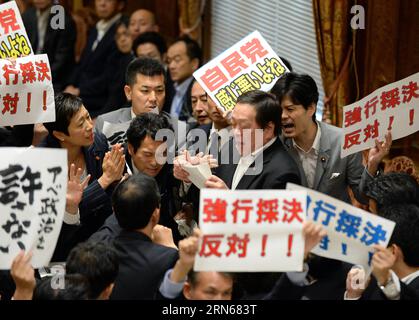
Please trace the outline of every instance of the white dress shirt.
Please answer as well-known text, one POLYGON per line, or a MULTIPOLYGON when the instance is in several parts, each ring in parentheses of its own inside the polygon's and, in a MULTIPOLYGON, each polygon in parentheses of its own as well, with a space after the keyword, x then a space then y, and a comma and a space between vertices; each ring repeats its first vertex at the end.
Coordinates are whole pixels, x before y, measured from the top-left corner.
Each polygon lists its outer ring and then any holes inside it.
POLYGON ((274 143, 277 138, 278 137, 274 137, 268 142, 263 146, 254 152, 246 156, 240 158, 239 162, 236 168, 233 179, 232 184, 231 190, 235 190, 238 184, 258 155, 263 152, 263 151, 274 143))
POLYGON ((47 9, 42 12, 39 10, 36 11, 37 18, 37 22, 38 40, 36 51, 37 54, 42 53, 42 52, 44 48, 46 32, 49 19, 50 11, 50 9, 47 9))
POLYGON ((315 138, 311 147, 307 152, 302 149, 293 139, 292 142, 294 148, 297 152, 303 169, 305 174, 309 189, 310 188, 314 188, 314 181, 316 170, 317 162, 320 146, 321 131, 320 127, 316 121, 317 127, 317 132, 315 138))
POLYGON ((184 95, 185 95, 188 88, 191 82, 193 81, 193 77, 191 76, 185 80, 180 84, 174 83, 174 86, 176 93, 172 101, 171 107, 170 114, 173 117, 178 118, 181 112, 182 104, 184 95))
POLYGON ((99 20, 96 25, 97 33, 98 31, 97 37, 95 41, 92 46, 92 51, 94 51, 101 40, 102 40, 106 33, 112 26, 115 23, 121 18, 122 14, 118 12, 118 14, 114 16, 114 17, 107 21, 103 20, 99 20))

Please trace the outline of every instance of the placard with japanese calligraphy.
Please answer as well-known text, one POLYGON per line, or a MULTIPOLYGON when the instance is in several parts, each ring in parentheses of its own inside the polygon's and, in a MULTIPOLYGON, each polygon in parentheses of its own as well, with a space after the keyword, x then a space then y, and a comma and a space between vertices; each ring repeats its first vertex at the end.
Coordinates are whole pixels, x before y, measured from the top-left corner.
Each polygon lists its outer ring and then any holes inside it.
POLYGON ((327 234, 318 245, 311 251, 320 256, 330 258, 364 266, 367 269, 370 265, 372 256, 374 252, 373 245, 380 245, 386 247, 392 234, 395 224, 394 222, 383 218, 316 191, 297 185, 291 183, 287 183, 287 190, 303 190, 307 192, 307 219, 311 220, 325 228, 327 234))
POLYGON ((61 228, 65 208, 67 184, 67 150, 59 149, 33 148, 0 148, 0 269, 10 269, 12 261, 21 250, 28 251, 33 249, 32 267, 37 268, 48 265, 54 251, 61 228))
POLYGON ((371 94, 359 101, 343 108, 343 140, 341 146, 341 158, 354 153, 371 148, 375 145, 375 139, 383 140, 387 130, 391 130, 393 140, 405 137, 419 130, 419 72, 401 80, 390 84, 376 90, 371 94))
POLYGON ((303 271, 304 241, 302 231, 303 223, 305 219, 306 197, 306 192, 299 191, 293 192, 282 190, 226 190, 202 189, 200 199, 200 220, 199 225, 203 234, 199 251, 195 260, 194 270, 201 271, 221 271, 242 272, 263 271, 261 272, 303 271))
POLYGON ((45 53, 41 55, 34 55, 17 59, 12 61, 0 59, 0 126, 49 122, 55 121, 55 106, 51 72, 48 57, 45 53))
POLYGON ((210 96, 220 109, 228 112, 234 108, 238 97, 245 92, 257 89, 268 92, 274 85, 279 78, 289 71, 282 61, 257 30, 250 34, 196 71, 193 75, 199 83, 210 96))
POLYGON ((122 123, 111 123, 107 121, 104 121, 102 133, 106 136, 109 146, 112 146, 118 143, 123 144, 127 143, 127 131, 130 125, 131 121, 132 120, 122 123))
POLYGON ((33 51, 22 20, 19 10, 14 0, 0 5, 0 59, 9 58, 16 58, 24 56, 32 55, 33 51))

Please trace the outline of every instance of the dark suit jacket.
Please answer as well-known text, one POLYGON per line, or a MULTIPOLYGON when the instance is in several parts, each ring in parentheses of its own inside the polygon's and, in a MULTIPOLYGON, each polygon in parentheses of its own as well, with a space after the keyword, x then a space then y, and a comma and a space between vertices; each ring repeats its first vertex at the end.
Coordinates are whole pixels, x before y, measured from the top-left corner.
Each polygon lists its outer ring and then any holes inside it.
POLYGON ((117 300, 130 299, 148 300, 156 298, 162 280, 166 271, 173 268, 178 258, 178 254, 177 250, 152 243, 151 239, 141 232, 123 230, 117 237, 114 242, 114 246, 118 253, 119 259, 119 270, 111 297, 111 299, 117 300))
MULTIPOLYGON (((75 24, 71 16, 66 13, 64 29, 58 29, 54 30, 51 26, 51 19, 55 16, 50 14, 46 31, 44 45, 42 52, 47 54, 51 68, 53 85, 56 92, 63 90, 68 83, 68 77, 75 65, 75 53, 76 31, 75 24)), ((36 9, 32 7, 26 10, 22 16, 23 21, 31 44, 34 51, 36 51, 38 46, 38 33, 36 9)))
MULTIPOLYGON (((106 138, 102 133, 95 133, 94 143, 89 148, 83 148, 87 173, 91 175, 89 183, 83 193, 83 197, 79 206, 81 225, 71 225, 63 224, 55 251, 53 256, 52 261, 65 261, 69 252, 77 243, 85 240, 102 226, 106 218, 112 213, 112 209, 110 195, 111 197, 112 187, 109 187, 105 192, 99 184, 98 181, 102 174, 102 162, 105 154, 108 150, 106 138)), ((51 136, 47 137, 38 147, 56 148, 60 148, 59 142, 51 136)))
MULTIPOLYGON (((160 219, 158 223, 171 229, 174 241, 176 245, 183 237, 179 234, 178 225, 174 219, 174 217, 179 209, 177 207, 175 196, 176 190, 178 190, 177 183, 174 179, 171 166, 167 165, 161 169, 163 170, 154 178, 158 184, 161 197, 160 219)), ((108 243, 111 241, 120 233, 121 229, 114 214, 111 214, 100 228, 100 229, 91 236, 89 240, 98 241, 104 241, 108 243)), ((126 156, 126 160, 132 172, 131 158, 127 151, 126 156)))
POLYGON ((186 147, 190 152, 195 152, 192 154, 197 154, 201 152, 205 153, 206 149, 205 149, 210 137, 211 127, 212 129, 212 123, 209 124, 199 125, 197 123, 193 123, 188 126, 188 132, 187 136, 186 147), (197 130, 202 130, 205 134, 207 138, 205 148, 200 148, 205 146, 199 144, 198 143, 198 136, 193 132, 197 130))
MULTIPOLYGON (((400 279, 400 286, 401 290, 400 295, 400 300, 419 300, 419 277, 416 277, 413 281, 408 284, 403 283, 400 279)), ((361 298, 363 300, 388 300, 388 299, 379 287, 375 278, 371 276, 371 280, 368 286, 365 290, 361 298)))
POLYGON ((308 262, 309 266, 309 275, 315 280, 310 285, 300 286, 293 284, 285 273, 282 274, 269 294, 264 297, 265 300, 343 300, 344 295, 346 288, 346 278, 348 273, 352 266, 350 264, 336 260, 323 258, 315 255, 314 259, 308 262))
MULTIPOLYGON (((284 147, 280 139, 277 138, 275 142, 263 151, 263 164, 262 171, 257 175, 244 175, 237 185, 236 190, 247 189, 285 189, 287 182, 300 184, 300 177, 297 165, 287 152, 284 147)), ((273 285, 278 277, 280 273, 255 273, 239 273, 237 278, 240 286, 246 293, 247 299, 258 299, 262 297, 271 290, 273 285)), ((230 152, 230 159, 229 164, 221 164, 215 171, 215 175, 222 179, 230 189, 237 165, 233 163, 233 152, 230 152)), ((232 151, 234 141, 230 140, 229 145, 224 146, 222 152, 228 147, 232 151)), ((250 167, 246 173, 253 171, 250 167)), ((254 163, 261 161, 257 158, 254 163)))
POLYGON ((71 84, 80 89, 80 96, 89 112, 93 118, 102 113, 106 107, 106 103, 109 97, 109 83, 114 80, 109 78, 109 73, 107 70, 110 68, 114 69, 118 52, 114 38, 115 36, 117 21, 109 29, 93 51, 92 48, 98 33, 95 26, 89 33, 86 46, 82 53, 79 64, 76 67, 71 80, 71 84))
MULTIPOLYGON (((260 174, 254 175, 247 175, 253 171, 251 166, 239 182, 236 188, 237 190, 244 189, 285 189, 287 182, 290 182, 300 184, 300 176, 297 164, 294 161, 286 151, 280 139, 277 138, 274 143, 263 151, 263 166, 260 174)), ((229 164, 222 164, 215 170, 214 174, 223 180, 229 188, 231 188, 234 175, 237 165, 233 163, 233 156, 231 151, 230 153, 230 159, 229 164)), ((231 139, 228 146, 224 146, 222 152, 227 147, 231 150, 234 142, 231 139)), ((255 160, 256 164, 262 156, 262 154, 255 160)))
MULTIPOLYGON (((188 87, 182 99, 182 105, 181 110, 179 116, 179 120, 188 122, 192 120, 193 119, 192 112, 191 91, 194 81, 192 81, 188 87)), ((176 92, 174 85, 169 82, 167 85, 165 103, 163 110, 170 114, 171 109, 171 105, 176 92)), ((170 74, 168 71, 168 75, 170 74)))

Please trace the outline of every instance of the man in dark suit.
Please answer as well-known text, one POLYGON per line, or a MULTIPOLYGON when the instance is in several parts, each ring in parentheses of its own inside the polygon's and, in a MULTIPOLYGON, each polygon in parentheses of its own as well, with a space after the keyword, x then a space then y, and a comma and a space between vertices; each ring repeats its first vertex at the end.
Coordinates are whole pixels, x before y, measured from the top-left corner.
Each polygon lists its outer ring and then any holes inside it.
MULTIPOLYGON (((289 155, 278 137, 280 129, 281 110, 277 101, 273 95, 256 90, 245 93, 238 98, 236 107, 232 111, 232 121, 234 140, 230 140, 229 144, 224 146, 221 152, 221 163, 212 176, 205 182, 206 188, 225 189, 285 189, 287 182, 300 184, 300 177, 297 165, 289 155)), ((239 277, 239 281, 247 292, 248 298, 259 299, 270 291, 279 274, 259 273, 241 273, 239 277)), ((188 182, 188 174, 176 163, 174 169, 175 177, 188 182)))
POLYGON ((202 52, 198 43, 186 36, 182 36, 175 41, 169 48, 167 54, 168 67, 170 76, 174 83, 174 87, 167 91, 166 103, 164 110, 172 115, 172 117, 178 117, 180 120, 189 122, 194 120, 192 115, 191 98, 191 90, 193 83, 193 73, 200 67, 202 58, 202 52))
POLYGON ((351 281, 354 275, 348 274, 347 289, 345 296, 346 299, 387 300, 419 300, 419 206, 412 204, 401 204, 389 205, 384 207, 379 211, 379 215, 395 222, 396 224, 391 237, 387 248, 376 245, 374 254, 371 261, 372 273, 373 277, 364 292, 363 287, 357 288, 353 285, 354 281, 351 281))
POLYGON ((100 19, 94 28, 89 33, 86 46, 82 53, 79 63, 75 69, 70 81, 70 85, 66 87, 65 91, 81 97, 92 118, 95 118, 104 111, 101 110, 105 108, 109 93, 108 90, 109 82, 113 79, 109 79, 107 69, 112 68, 118 51, 115 42, 115 35, 117 22, 122 18, 121 10, 123 10, 126 0, 95 0, 95 6, 96 14, 100 19))
MULTIPOLYGON (((233 110, 231 118, 232 122, 234 139, 230 141, 230 147, 233 142, 238 154, 228 152, 229 160, 227 164, 223 163, 215 170, 215 174, 206 181, 206 187, 221 189, 284 189, 287 182, 300 183, 300 177, 297 165, 289 155, 278 137, 280 130, 280 123, 281 113, 278 103, 272 95, 261 91, 255 90, 243 94, 238 98, 236 106, 233 110), (234 161, 239 154, 239 162, 234 161)), ((228 146, 221 151, 221 160, 226 157, 224 153, 228 146)))
MULTIPOLYGON (((175 243, 176 245, 182 237, 179 232, 177 223, 173 218, 179 209, 180 205, 177 200, 178 181, 173 177, 172 166, 164 160, 164 154, 158 154, 167 148, 167 143, 156 138, 159 130, 170 130, 171 128, 166 118, 152 113, 145 113, 133 119, 127 132, 128 146, 125 157, 127 165, 132 173, 140 172, 146 174, 151 177, 155 178, 159 188, 161 199, 160 215, 159 224, 171 229, 175 243)), ((105 222, 98 232, 92 235, 91 239, 97 241, 110 241, 119 233, 120 229, 117 223, 115 215, 111 215, 105 222)))
POLYGON ((114 191, 112 198, 112 202, 116 218, 119 224, 123 229, 113 242, 118 254, 120 263, 119 271, 112 294, 110 299, 153 299, 157 293, 161 282, 167 270, 173 268, 178 258, 178 253, 176 249, 153 243, 152 238, 153 228, 158 224, 160 213, 160 196, 156 180, 142 173, 138 173, 121 182, 114 191))
POLYGON ((73 70, 75 62, 74 54, 76 38, 76 29, 75 24, 71 16, 66 13, 60 20, 65 21, 64 29, 56 28, 52 23, 52 19, 56 16, 51 13, 52 0, 35 0, 33 3, 34 6, 27 9, 22 16, 23 21, 31 44, 36 54, 47 54, 48 56, 52 74, 53 85, 56 92, 63 90, 68 85, 68 76, 73 70))

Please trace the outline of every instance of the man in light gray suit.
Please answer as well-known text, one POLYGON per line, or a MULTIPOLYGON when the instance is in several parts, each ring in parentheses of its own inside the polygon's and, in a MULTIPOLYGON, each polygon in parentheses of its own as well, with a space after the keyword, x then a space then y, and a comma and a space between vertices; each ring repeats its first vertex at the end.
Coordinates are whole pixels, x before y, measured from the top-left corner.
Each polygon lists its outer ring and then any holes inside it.
POLYGON ((363 204, 368 204, 368 200, 364 192, 367 185, 377 173, 379 163, 388 153, 391 143, 391 133, 386 134, 386 141, 382 143, 376 141, 376 147, 369 151, 367 168, 362 163, 362 153, 356 153, 341 159, 341 147, 342 129, 325 123, 316 121, 315 116, 319 94, 315 81, 310 76, 292 72, 285 74, 275 85, 271 91, 278 97, 281 104, 282 112, 282 131, 285 146, 298 165, 302 179, 302 185, 346 202, 351 203, 347 188, 350 186, 357 200, 363 204))
MULTIPOLYGON (((163 65, 156 60, 149 58, 139 58, 134 60, 128 65, 126 73, 126 84, 124 88, 125 94, 128 100, 131 101, 131 107, 123 108, 101 115, 96 119, 95 130, 99 132, 103 132, 106 126, 111 124, 125 135, 130 123, 132 119, 139 115, 149 112, 157 113, 167 118, 174 129, 176 143, 178 149, 185 145, 187 127, 186 123, 177 119, 173 118, 167 113, 162 110, 164 104, 166 92, 165 89, 165 71, 163 65)), ((112 140, 116 138, 112 133, 104 133, 112 145, 112 140)))

